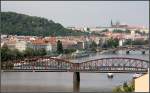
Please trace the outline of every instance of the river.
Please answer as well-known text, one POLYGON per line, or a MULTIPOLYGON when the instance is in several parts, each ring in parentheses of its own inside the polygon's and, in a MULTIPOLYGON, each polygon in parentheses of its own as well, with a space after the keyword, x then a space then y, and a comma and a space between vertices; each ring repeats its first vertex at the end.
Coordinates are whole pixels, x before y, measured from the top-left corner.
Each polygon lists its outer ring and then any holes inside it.
MULTIPOLYGON (((73 73, 71 72, 1 72, 1 88, 2 92, 44 92, 72 92, 73 90, 73 73)), ((132 80, 132 78, 133 74, 122 73, 118 73, 114 74, 114 78, 110 79, 107 78, 107 73, 80 73, 80 92, 111 92, 114 87, 121 85, 126 81, 128 82, 128 81, 132 80)), ((90 59, 94 59, 108 57, 127 57, 136 58, 140 59, 149 60, 149 51, 146 51, 146 54, 144 55, 141 54, 141 51, 133 51, 129 54, 127 56, 125 51, 119 51, 115 54, 111 53, 107 53, 101 54, 100 53, 92 54, 88 57, 80 58, 72 60, 69 61, 76 62, 82 62, 90 59)))

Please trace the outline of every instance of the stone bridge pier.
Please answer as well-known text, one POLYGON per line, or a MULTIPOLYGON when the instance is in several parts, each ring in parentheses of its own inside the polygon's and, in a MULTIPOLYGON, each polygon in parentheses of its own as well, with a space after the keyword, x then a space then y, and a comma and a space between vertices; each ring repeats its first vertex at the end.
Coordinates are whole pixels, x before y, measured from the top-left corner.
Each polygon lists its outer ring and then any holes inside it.
POLYGON ((80 93, 80 72, 74 72, 73 75, 73 93, 80 93))

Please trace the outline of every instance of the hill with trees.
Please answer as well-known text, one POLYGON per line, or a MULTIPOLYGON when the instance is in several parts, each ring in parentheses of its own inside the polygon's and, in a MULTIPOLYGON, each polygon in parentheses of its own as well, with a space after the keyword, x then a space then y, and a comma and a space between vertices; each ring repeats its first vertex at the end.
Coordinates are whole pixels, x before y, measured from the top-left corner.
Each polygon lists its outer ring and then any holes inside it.
POLYGON ((66 36, 70 35, 74 36, 79 35, 84 35, 88 33, 83 32, 79 32, 71 30, 65 28, 59 23, 55 23, 54 21, 46 19, 46 18, 39 17, 26 15, 25 14, 21 14, 13 12, 1 12, 1 34, 14 35, 26 35, 43 36, 49 36, 53 35, 58 36, 66 36))

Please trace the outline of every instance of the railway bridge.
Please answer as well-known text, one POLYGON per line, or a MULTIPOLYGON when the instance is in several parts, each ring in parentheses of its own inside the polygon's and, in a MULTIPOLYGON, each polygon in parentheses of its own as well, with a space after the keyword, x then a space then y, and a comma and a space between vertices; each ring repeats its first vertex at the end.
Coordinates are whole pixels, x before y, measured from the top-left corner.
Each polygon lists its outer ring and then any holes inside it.
POLYGON ((13 60, 12 62, 13 64, 13 68, 9 69, 5 69, 4 71, 22 72, 72 72, 74 73, 73 78, 73 82, 74 92, 79 92, 80 78, 80 73, 147 73, 148 71, 149 65, 149 61, 147 60, 137 59, 133 58, 121 57, 117 57, 103 58, 86 61, 85 62, 75 63, 62 59, 55 58, 46 56, 41 56, 43 57, 34 57, 17 60, 13 60))

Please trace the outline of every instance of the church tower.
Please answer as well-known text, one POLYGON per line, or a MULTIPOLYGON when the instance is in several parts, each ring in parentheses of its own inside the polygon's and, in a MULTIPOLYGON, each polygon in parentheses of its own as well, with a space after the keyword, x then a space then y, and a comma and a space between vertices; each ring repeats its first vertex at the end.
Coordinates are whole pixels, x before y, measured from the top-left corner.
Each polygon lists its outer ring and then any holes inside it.
POLYGON ((113 25, 113 23, 111 19, 111 28, 113 25))

